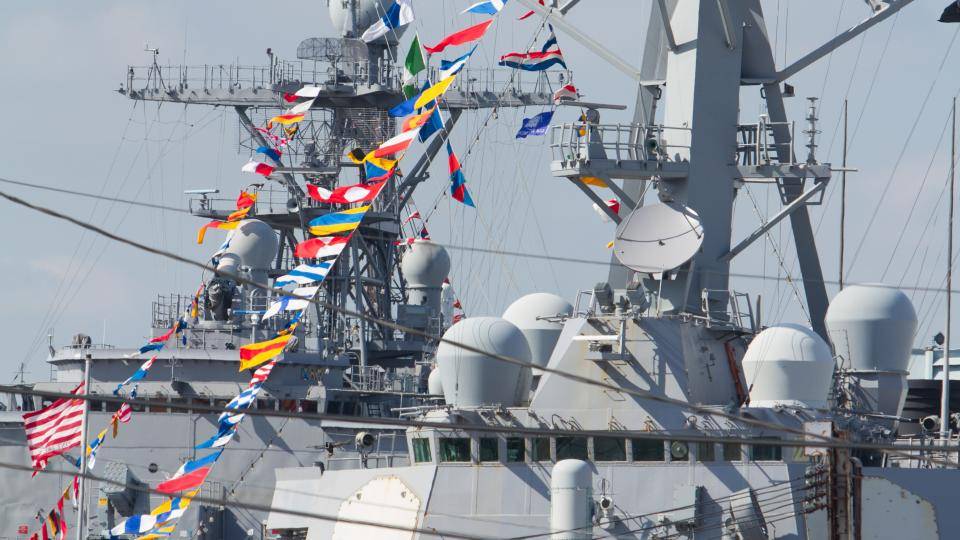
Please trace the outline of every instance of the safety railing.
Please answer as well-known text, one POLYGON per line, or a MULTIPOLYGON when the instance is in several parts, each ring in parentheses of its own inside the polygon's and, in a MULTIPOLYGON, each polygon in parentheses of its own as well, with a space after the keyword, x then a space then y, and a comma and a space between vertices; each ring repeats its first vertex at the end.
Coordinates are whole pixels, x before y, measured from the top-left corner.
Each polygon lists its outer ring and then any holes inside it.
POLYGON ((796 159, 793 146, 795 127, 795 122, 771 122, 761 115, 759 122, 754 124, 743 124, 738 126, 737 135, 737 160, 740 165, 765 165, 782 163, 789 164, 795 163, 796 159), (775 130, 785 130, 789 135, 789 141, 782 144, 777 143, 774 136, 775 130), (786 156, 780 155, 786 152, 786 156))
POLYGON ((551 128, 551 148, 555 161, 577 161, 589 159, 601 150, 607 159, 619 161, 644 161, 649 160, 668 161, 676 158, 676 154, 686 154, 690 146, 675 141, 688 142, 690 137, 688 128, 637 124, 595 124, 587 122, 557 124, 551 128))
MULTIPOLYGON (((291 196, 289 191, 276 184, 269 184, 260 189, 256 190, 257 200, 249 215, 254 216, 257 212, 264 213, 271 213, 285 211, 291 196)), ((191 213, 197 215, 208 215, 212 212, 230 213, 236 210, 236 198, 202 196, 190 198, 188 202, 188 208, 191 213)))
POLYGON ((362 392, 386 392, 412 394, 417 393, 419 385, 419 378, 413 375, 400 374, 393 370, 377 366, 355 366, 348 369, 343 375, 344 381, 351 390, 362 392))
POLYGON ((390 62, 350 61, 316 61, 310 60, 288 61, 279 60, 268 66, 250 66, 229 64, 128 66, 125 88, 129 91, 182 91, 190 89, 207 91, 220 90, 260 89, 271 90, 278 86, 300 83, 307 84, 332 84, 358 87, 373 84, 379 84, 390 87, 399 87, 400 81, 399 73, 390 62))
MULTIPOLYGON (((128 66, 124 91, 144 92, 160 92, 194 90, 208 91, 253 89, 271 91, 286 85, 307 84, 351 86, 355 88, 377 84, 398 90, 402 86, 401 73, 396 66, 387 61, 372 62, 364 60, 315 61, 311 60, 285 61, 280 60, 271 65, 255 66, 227 64, 128 66)), ((572 79, 566 72, 515 73, 509 69, 479 68, 461 70, 451 88, 459 91, 498 97, 507 100, 520 94, 532 94, 548 96, 572 79)), ((430 68, 418 81, 422 85, 425 80, 438 81, 441 74, 437 68, 430 68)))
POLYGON ((701 309, 703 313, 703 317, 708 326, 732 327, 744 330, 756 331, 755 321, 749 294, 730 290, 704 289, 701 292, 701 309))

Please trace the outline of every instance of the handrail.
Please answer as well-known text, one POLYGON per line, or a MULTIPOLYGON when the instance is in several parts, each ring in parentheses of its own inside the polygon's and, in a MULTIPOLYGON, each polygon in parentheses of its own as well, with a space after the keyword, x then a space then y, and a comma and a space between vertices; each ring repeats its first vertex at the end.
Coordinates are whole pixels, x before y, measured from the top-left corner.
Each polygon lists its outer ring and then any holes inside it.
POLYGON ((643 161, 647 160, 666 161, 672 159, 670 155, 690 150, 690 144, 670 143, 671 134, 684 132, 678 139, 687 139, 691 128, 666 126, 655 124, 598 124, 586 122, 558 124, 552 127, 550 145, 556 160, 569 161, 589 159, 591 150, 602 150, 607 159, 619 161, 643 161), (641 132, 644 136, 636 136, 641 132))

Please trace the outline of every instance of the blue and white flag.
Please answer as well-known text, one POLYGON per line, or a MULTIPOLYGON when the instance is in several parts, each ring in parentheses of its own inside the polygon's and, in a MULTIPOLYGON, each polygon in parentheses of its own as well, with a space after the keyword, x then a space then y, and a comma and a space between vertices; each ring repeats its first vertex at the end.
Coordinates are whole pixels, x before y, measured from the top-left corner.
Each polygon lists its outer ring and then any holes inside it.
POLYGON ((276 279, 275 283, 278 288, 293 283, 300 285, 323 281, 333 264, 330 260, 313 265, 309 264, 302 264, 293 269, 287 274, 276 279))
POLYGON ((361 37, 365 42, 369 43, 378 39, 386 35, 390 32, 398 28, 406 25, 414 21, 414 14, 412 6, 412 0, 396 0, 394 4, 389 8, 384 16, 373 24, 363 33, 361 37))
POLYGON ((469 52, 453 60, 441 60, 439 80, 443 80, 460 72, 476 49, 476 44, 469 52))
POLYGON ((282 311, 296 311, 304 309, 310 305, 310 301, 317 293, 319 286, 313 286, 311 287, 300 287, 292 291, 292 296, 284 296, 271 304, 263 315, 262 320, 266 320, 274 316, 282 311))
POLYGON ((544 135, 552 119, 553 111, 548 111, 536 115, 531 118, 524 118, 523 123, 516 136, 517 139, 524 138, 532 135, 535 136, 544 135))
MULTIPOLYGON (((137 371, 127 379, 118 385, 113 392, 114 395, 118 395, 121 388, 132 382, 136 382, 144 379, 155 360, 155 356, 143 363, 137 371)), ((130 396, 135 398, 135 395, 130 396)))
MULTIPOLYGON (((243 410, 248 409, 255 399, 262 387, 262 384, 253 384, 235 397, 227 404, 226 408, 234 410, 243 410)), ((246 416, 242 413, 233 413, 225 411, 220 416, 218 420, 221 430, 237 424, 246 416)))
POLYGON ((217 434, 195 447, 197 449, 219 448, 229 443, 232 438, 235 434, 238 426, 234 425, 228 428, 221 427, 217 434))
POLYGON ((141 534, 151 531, 157 523, 158 516, 146 514, 132 516, 122 523, 111 529, 110 533, 112 537, 116 537, 126 534, 141 534))
POLYGON ((495 15, 501 10, 502 10, 507 0, 483 0, 472 5, 461 13, 471 13, 491 15, 495 15))

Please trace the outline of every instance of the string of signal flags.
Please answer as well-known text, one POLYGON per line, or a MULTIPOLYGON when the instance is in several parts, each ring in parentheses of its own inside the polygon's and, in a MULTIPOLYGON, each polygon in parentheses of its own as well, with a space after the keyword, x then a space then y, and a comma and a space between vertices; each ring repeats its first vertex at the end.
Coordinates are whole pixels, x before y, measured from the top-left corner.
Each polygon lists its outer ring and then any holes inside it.
MULTIPOLYGON (((350 157, 364 167, 362 183, 330 189, 308 184, 309 197, 321 203, 348 205, 367 203, 316 217, 308 224, 312 237, 295 247, 296 255, 316 262, 302 264, 276 280, 277 287, 293 287, 265 310, 264 320, 288 310, 295 313, 272 338, 239 348, 240 370, 255 369, 247 388, 233 398, 218 419, 218 431, 196 447, 212 451, 196 459, 185 462, 172 477, 158 485, 156 490, 171 497, 145 515, 133 516, 111 529, 111 535, 134 534, 145 540, 171 534, 234 434, 245 413, 285 350, 297 339, 293 334, 306 308, 315 300, 319 287, 380 193, 415 139, 424 142, 445 127, 439 104, 477 47, 452 61, 441 60, 441 79, 435 83, 426 80, 418 93, 415 77, 428 66, 422 49, 432 54, 479 41, 494 22, 493 18, 445 36, 437 45, 422 47, 416 35, 404 62, 404 101, 390 110, 392 116, 402 118, 400 132, 369 153, 352 152, 350 157)), ((82 416, 84 405, 77 400, 64 398, 24 418, 35 472, 44 469, 48 459, 83 444, 78 416, 82 416)), ((291 105, 287 111, 271 118, 264 127, 256 128, 269 142, 255 151, 277 164, 320 93, 320 87, 307 85, 292 94, 282 94, 280 98, 291 105), (274 133, 274 126, 280 126, 281 134, 274 133)), ((115 413, 107 425, 83 448, 88 460, 61 495, 33 539, 66 538, 67 526, 63 513, 64 501, 77 499, 79 479, 95 466, 97 450, 105 444, 109 430, 117 437, 119 424, 131 421, 132 411, 128 404, 115 413)), ((502 66, 528 71, 542 71, 556 65, 567 68, 551 28, 551 36, 539 51, 505 54, 500 60, 502 66)), ((415 20, 411 0, 397 0, 380 20, 374 23, 362 36, 369 43, 415 20)), ((197 242, 202 244, 209 229, 236 231, 254 208, 258 194, 244 190, 237 196, 236 209, 225 220, 212 220, 198 229, 197 242)), ((186 313, 165 334, 152 339, 138 350, 137 356, 161 350, 169 340, 182 336, 190 321, 198 320, 199 302, 204 287, 201 282, 186 313)), ((451 197, 469 207, 475 206, 459 161, 448 139, 447 144, 451 197)), ((516 138, 544 134, 554 113, 550 111, 525 120, 516 138)), ((114 393, 118 395, 130 384, 129 398, 136 399, 137 382, 145 378, 157 356, 150 357, 114 393)), ((465 12, 498 15, 506 1, 492 0, 471 5, 465 12)), ((270 177, 278 167, 267 162, 252 160, 243 166, 241 171, 270 177)), ((577 91, 570 84, 557 92, 555 99, 576 98, 577 91)), ((213 267, 229 247, 231 233, 210 259, 213 267)), ((429 238, 424 224, 419 237, 429 238)), ((84 392, 82 383, 72 393, 84 392)))

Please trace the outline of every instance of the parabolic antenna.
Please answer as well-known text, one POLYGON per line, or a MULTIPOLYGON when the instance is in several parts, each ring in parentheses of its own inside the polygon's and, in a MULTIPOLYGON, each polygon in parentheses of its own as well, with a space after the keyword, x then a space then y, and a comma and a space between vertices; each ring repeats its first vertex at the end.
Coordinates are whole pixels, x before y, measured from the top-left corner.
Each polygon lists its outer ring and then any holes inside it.
POLYGON ((703 240, 703 229, 698 214, 693 210, 679 203, 672 202, 640 207, 633 211, 618 227, 614 244, 614 252, 622 264, 638 272, 657 274, 677 268, 692 258, 701 247, 703 240))

